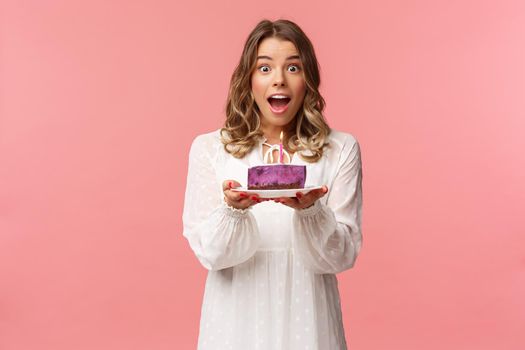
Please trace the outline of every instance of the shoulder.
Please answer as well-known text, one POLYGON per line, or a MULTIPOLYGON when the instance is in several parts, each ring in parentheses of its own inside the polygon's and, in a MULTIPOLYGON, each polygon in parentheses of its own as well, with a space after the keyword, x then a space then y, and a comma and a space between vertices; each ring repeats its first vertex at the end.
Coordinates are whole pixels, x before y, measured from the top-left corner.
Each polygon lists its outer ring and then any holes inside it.
POLYGON ((190 154, 202 156, 206 155, 211 158, 212 158, 216 155, 217 151, 221 145, 220 136, 220 129, 200 134, 194 137, 191 143, 190 154))
POLYGON ((207 150, 214 149, 221 144, 220 137, 220 129, 200 134, 194 137, 192 141, 191 148, 195 148, 201 150, 207 150))
POLYGON ((192 145, 203 147, 209 146, 213 146, 218 143, 220 142, 220 129, 217 129, 212 131, 200 134, 194 137, 192 141, 192 145))
POLYGON ((354 152, 359 151, 359 143, 356 137, 352 134, 348 132, 339 131, 339 130, 332 129, 328 137, 328 140, 333 151, 342 155, 344 154, 348 155, 350 152, 354 152))

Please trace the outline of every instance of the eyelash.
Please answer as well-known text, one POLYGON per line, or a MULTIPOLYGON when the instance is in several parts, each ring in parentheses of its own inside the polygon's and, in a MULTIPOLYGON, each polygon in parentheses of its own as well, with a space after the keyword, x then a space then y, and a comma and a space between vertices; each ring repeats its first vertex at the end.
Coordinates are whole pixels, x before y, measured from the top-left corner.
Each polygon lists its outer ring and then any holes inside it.
MULTIPOLYGON (((297 71, 301 70, 301 68, 299 65, 295 64, 292 64, 288 67, 293 66, 295 66, 297 69, 297 71)), ((261 68, 264 67, 269 67, 268 65, 264 64, 265 65, 260 65, 258 68, 259 72, 261 68)), ((265 73, 267 72, 263 72, 261 73, 265 73)), ((293 73, 295 73, 294 71, 293 73)))

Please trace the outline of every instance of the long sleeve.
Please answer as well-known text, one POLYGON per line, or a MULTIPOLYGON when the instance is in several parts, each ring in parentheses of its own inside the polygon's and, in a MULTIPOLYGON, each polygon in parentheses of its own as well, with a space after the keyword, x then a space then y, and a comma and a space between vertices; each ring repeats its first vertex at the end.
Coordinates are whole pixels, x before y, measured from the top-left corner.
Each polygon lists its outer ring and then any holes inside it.
POLYGON ((183 235, 188 241, 192 250, 202 265, 209 270, 219 270, 239 264, 247 260, 255 253, 260 241, 260 237, 255 217, 251 212, 251 208, 242 210, 232 208, 225 203, 222 191, 222 184, 218 182, 214 169, 214 165, 217 160, 217 153, 220 146, 210 133, 195 137, 190 148, 188 171, 183 213, 183 235))
POLYGON ((340 165, 327 195, 326 206, 321 200, 317 200, 314 205, 308 208, 294 211, 293 220, 294 248, 304 264, 316 273, 338 273, 353 267, 362 245, 361 219, 362 201, 362 173, 360 147, 357 141, 353 138, 349 138, 341 151, 340 165))

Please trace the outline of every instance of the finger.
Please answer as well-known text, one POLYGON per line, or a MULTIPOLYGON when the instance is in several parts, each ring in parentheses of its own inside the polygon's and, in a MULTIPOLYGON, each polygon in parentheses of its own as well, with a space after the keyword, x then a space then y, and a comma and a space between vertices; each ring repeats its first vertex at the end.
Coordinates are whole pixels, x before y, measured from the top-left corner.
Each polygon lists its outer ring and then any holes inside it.
POLYGON ((301 192, 296 193, 296 196, 298 200, 300 208, 306 208, 312 205, 313 203, 326 194, 327 190, 327 186, 323 186, 322 188, 314 190, 311 191, 306 194, 302 194, 301 192))
POLYGON ((259 196, 255 194, 251 194, 250 196, 249 194, 249 199, 251 200, 253 204, 258 203, 260 203, 262 201, 260 197, 259 196))
POLYGON ((274 197, 276 198, 272 198, 276 203, 280 203, 283 199, 282 197, 274 197))
POLYGON ((328 188, 327 186, 323 186, 323 187, 319 189, 313 190, 309 192, 305 195, 301 196, 304 202, 309 201, 314 201, 322 197, 328 192, 328 188))
POLYGON ((223 191, 224 191, 228 190, 232 188, 232 181, 230 180, 225 180, 224 182, 223 180, 222 187, 223 191))
POLYGON ((292 203, 297 202, 297 198, 295 197, 276 197, 278 198, 274 198, 274 200, 284 203, 292 203))
POLYGON ((262 199, 255 195, 248 194, 243 192, 242 192, 229 191, 224 194, 233 201, 237 201, 237 202, 251 206, 251 205, 256 204, 262 202, 262 199))
POLYGON ((301 203, 305 201, 306 200, 308 200, 308 194, 304 194, 301 192, 297 192, 296 195, 296 197, 299 203, 301 203))
POLYGON ((297 194, 298 198, 298 208, 304 208, 308 207, 312 204, 317 200, 317 198, 309 193, 307 195, 303 195, 300 193, 297 194))
POLYGON ((241 201, 249 202, 250 201, 249 196, 250 195, 244 192, 231 192, 235 194, 235 196, 236 200, 241 201))
POLYGON ((282 204, 293 208, 297 208, 300 207, 300 204, 297 198, 291 197, 281 197, 277 199, 277 203, 281 203, 282 204))
POLYGON ((225 180, 224 182, 223 180, 222 187, 223 191, 230 190, 228 189, 236 188, 241 186, 240 183, 234 180, 225 180))
POLYGON ((235 201, 242 202, 244 199, 245 203, 248 198, 249 200, 249 196, 248 194, 244 192, 230 191, 225 191, 225 196, 227 196, 231 201, 235 201))
POLYGON ((234 180, 230 180, 231 184, 231 188, 234 188, 241 187, 241 184, 238 182, 234 180))
POLYGON ((298 192, 296 195, 297 198, 299 203, 303 205, 315 201, 318 197, 317 192, 316 194, 315 190, 313 190, 305 194, 301 193, 303 192, 298 192))
POLYGON ((264 200, 255 196, 250 195, 245 199, 244 199, 248 205, 248 206, 252 206, 256 204, 260 203, 264 200))
POLYGON ((248 198, 238 200, 240 201, 235 201, 229 200, 225 195, 225 202, 230 206, 241 209, 245 209, 251 206, 252 204, 251 200, 248 198))

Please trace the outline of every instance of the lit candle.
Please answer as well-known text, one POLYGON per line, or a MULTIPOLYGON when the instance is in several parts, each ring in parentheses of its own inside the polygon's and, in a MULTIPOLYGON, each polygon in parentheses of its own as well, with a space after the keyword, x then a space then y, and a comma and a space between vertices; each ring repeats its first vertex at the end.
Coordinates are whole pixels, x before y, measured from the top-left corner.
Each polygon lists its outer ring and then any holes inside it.
POLYGON ((279 160, 282 165, 283 162, 283 147, 282 143, 283 135, 283 131, 281 131, 280 136, 280 146, 279 150, 280 148, 279 160))

